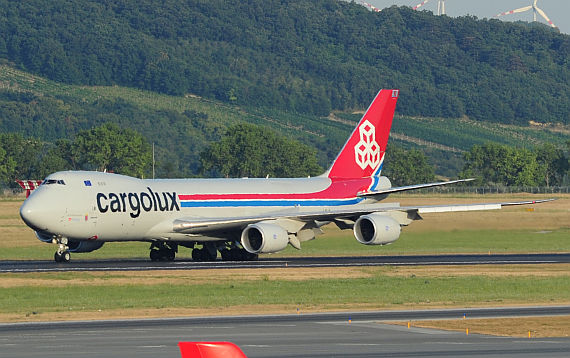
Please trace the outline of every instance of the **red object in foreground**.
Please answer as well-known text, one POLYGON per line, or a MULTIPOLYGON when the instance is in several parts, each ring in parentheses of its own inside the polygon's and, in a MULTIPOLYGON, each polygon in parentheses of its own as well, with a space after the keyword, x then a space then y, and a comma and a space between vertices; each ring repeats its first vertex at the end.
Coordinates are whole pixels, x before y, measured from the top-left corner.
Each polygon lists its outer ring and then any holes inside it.
POLYGON ((238 346, 230 342, 179 342, 178 344, 183 358, 247 358, 247 357, 238 346))

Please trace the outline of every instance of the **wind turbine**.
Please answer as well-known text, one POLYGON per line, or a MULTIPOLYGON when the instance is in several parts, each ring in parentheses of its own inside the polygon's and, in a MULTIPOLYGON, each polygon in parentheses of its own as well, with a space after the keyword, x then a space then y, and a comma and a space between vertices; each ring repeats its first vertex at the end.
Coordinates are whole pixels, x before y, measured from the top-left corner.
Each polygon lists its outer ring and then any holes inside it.
MULTIPOLYGON (((445 15, 445 0, 438 0, 438 6, 437 15, 445 15)), ((429 2, 429 0, 424 0, 424 1, 417 5, 413 7, 413 10, 416 10, 422 6, 429 2)))
POLYGON ((550 20, 542 9, 538 8, 537 3, 538 0, 534 0, 533 4, 528 6, 498 14, 498 15, 495 16, 498 17, 515 13, 519 13, 527 11, 532 9, 533 11, 533 21, 537 22, 537 13, 541 15, 548 23, 552 27, 556 28, 556 27, 551 20, 550 20))

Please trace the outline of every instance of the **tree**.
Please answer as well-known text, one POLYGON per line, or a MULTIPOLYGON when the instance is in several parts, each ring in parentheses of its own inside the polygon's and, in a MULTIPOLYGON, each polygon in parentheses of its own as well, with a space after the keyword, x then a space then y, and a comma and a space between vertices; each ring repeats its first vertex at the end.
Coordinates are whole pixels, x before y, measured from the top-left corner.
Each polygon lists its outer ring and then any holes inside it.
POLYGON ((14 180, 19 179, 37 179, 38 155, 43 151, 43 144, 38 140, 34 138, 24 138, 21 134, 10 133, 8 134, 0 134, 0 147, 5 152, 3 163, 0 167, 4 167, 6 172, 4 180, 9 186, 15 186, 14 180))
POLYGON ((569 123, 570 88, 568 62, 570 47, 568 36, 539 24, 531 26, 469 17, 442 17, 404 7, 389 7, 378 13, 369 11, 355 1, 317 0, 278 1, 270 0, 226 1, 222 0, 196 1, 162 0, 159 7, 148 6, 149 1, 123 0, 116 6, 108 6, 109 1, 12 1, 0 0, 0 57, 15 66, 60 82, 87 85, 120 85, 179 95, 189 93, 241 105, 270 107, 325 116, 331 111, 365 107, 380 85, 386 88, 396 86, 402 90, 397 112, 404 115, 468 117, 478 120, 527 123, 531 121, 569 123))
POLYGON ((7 156, 5 151, 0 145, 0 183, 6 183, 11 181, 16 164, 13 158, 7 156))
POLYGON ((491 184, 509 186, 533 186, 538 185, 540 174, 536 154, 527 149, 521 148, 516 148, 494 143, 486 143, 486 144, 473 146, 470 151, 464 154, 464 158, 466 162, 460 175, 462 177, 473 177, 477 179, 476 184, 491 184))
POLYGON ((317 163, 315 150, 295 140, 288 139, 279 135, 271 130, 266 128, 249 124, 239 124, 228 128, 227 132, 219 142, 212 143, 200 156, 203 174, 217 175, 225 177, 297 177, 319 175, 323 170, 317 163))
POLYGON ((561 185, 565 175, 569 168, 569 163, 568 158, 564 155, 564 151, 549 143, 547 143, 536 149, 537 160, 541 170, 541 184, 544 183, 547 187, 552 186, 561 185))
POLYGON ((398 186, 432 182, 435 179, 434 168, 429 162, 425 154, 417 149, 406 150, 398 146, 390 145, 386 153, 384 174, 389 178, 393 185, 398 186))
POLYGON ((149 145, 139 132, 129 129, 121 129, 115 124, 107 123, 101 126, 79 132, 73 143, 72 153, 83 166, 89 169, 95 169, 101 171, 109 171, 117 173, 139 177, 143 177, 150 167, 152 153, 149 145))
POLYGON ((73 148, 73 143, 66 139, 59 139, 44 152, 39 160, 39 164, 37 172, 38 173, 37 178, 43 178, 52 173, 65 170, 73 170, 77 168, 72 148, 73 148))

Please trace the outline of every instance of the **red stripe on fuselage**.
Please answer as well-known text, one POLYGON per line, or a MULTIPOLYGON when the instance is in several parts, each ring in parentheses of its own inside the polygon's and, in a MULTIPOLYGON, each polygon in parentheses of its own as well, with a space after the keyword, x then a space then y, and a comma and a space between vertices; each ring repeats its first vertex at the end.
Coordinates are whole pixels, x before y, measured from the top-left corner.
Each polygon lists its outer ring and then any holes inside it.
POLYGON ((306 193, 250 193, 202 194, 179 195, 179 200, 241 200, 284 199, 343 199, 356 197, 357 193, 367 190, 372 183, 372 178, 364 178, 341 180, 333 180, 330 186, 323 190, 318 192, 306 193))

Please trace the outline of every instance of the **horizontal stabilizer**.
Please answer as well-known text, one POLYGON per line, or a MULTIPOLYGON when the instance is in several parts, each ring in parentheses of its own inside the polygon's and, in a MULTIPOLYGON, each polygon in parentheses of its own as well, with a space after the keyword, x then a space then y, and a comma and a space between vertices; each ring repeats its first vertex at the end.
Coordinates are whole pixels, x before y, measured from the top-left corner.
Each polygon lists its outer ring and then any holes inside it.
POLYGON ((441 186, 459 183, 463 182, 467 182, 475 180, 473 177, 468 179, 462 179, 443 182, 439 182, 413 185, 397 187, 375 191, 369 191, 358 193, 358 196, 371 196, 387 194, 412 190, 441 186))

